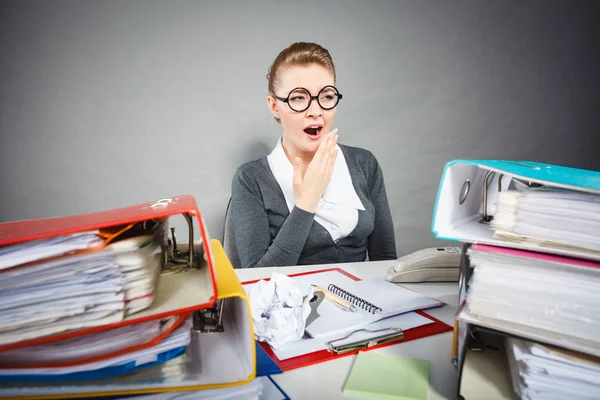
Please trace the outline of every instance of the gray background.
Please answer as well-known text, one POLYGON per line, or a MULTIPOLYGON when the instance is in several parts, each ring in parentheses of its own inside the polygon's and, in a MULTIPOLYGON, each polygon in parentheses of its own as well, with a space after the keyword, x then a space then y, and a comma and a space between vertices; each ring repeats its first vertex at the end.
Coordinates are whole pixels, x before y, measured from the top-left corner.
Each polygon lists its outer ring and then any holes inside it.
POLYGON ((184 193, 194 194, 212 237, 220 238, 233 174, 239 164, 268 154, 281 132, 266 108, 267 68, 280 50, 295 41, 316 41, 330 50, 338 71, 338 87, 344 96, 336 117, 341 143, 371 149, 382 165, 396 229, 399 256, 437 243, 430 231, 432 211, 444 163, 455 158, 523 159, 600 170, 599 143, 599 54, 598 2, 592 1, 219 1, 5 1, 0 1, 0 222, 48 217, 126 206, 184 193))

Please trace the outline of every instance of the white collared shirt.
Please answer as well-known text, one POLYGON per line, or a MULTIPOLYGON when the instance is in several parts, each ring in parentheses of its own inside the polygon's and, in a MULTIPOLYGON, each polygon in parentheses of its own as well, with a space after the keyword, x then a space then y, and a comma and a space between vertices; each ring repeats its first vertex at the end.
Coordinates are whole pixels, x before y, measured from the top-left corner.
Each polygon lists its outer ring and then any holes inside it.
MULTIPOLYGON (((314 219, 328 231, 334 242, 350 234, 356 226, 358 221, 358 210, 365 210, 365 209, 354 188, 345 158, 340 148, 336 145, 338 151, 330 182, 317 206, 314 219)), ((288 159, 285 153, 280 139, 274 149, 267 157, 270 168, 284 195, 290 213, 296 203, 293 187, 293 179, 294 169, 292 164, 288 159)))

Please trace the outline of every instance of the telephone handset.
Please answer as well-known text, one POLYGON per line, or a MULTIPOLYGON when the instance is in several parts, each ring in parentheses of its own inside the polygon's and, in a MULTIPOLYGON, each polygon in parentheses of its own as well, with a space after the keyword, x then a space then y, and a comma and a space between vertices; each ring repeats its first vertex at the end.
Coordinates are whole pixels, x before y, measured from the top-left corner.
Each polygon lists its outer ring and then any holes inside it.
POLYGON ((398 283, 429 282, 457 282, 459 278, 461 251, 461 247, 438 247, 422 249, 399 258, 395 262, 393 266, 389 268, 386 275, 386 279, 391 282, 398 283))

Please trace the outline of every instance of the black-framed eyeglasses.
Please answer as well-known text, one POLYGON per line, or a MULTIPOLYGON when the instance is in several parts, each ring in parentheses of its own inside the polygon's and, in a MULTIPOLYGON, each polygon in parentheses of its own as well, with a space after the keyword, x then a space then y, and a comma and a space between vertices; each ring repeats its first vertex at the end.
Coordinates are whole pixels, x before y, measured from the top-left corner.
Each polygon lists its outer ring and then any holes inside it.
POLYGON ((309 108, 313 100, 316 100, 321 108, 325 110, 330 110, 336 107, 342 97, 337 88, 331 85, 324 86, 316 96, 312 96, 307 89, 300 87, 293 89, 286 98, 275 96, 278 100, 287 103, 292 110, 298 112, 303 112, 309 108))

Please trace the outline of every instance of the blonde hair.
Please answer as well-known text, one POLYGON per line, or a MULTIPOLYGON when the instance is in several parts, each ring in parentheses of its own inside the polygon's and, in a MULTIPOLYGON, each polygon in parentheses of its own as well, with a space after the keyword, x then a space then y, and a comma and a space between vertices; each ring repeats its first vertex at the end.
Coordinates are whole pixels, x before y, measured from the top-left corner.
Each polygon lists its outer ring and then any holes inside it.
POLYGON ((336 77, 335 68, 330 52, 318 44, 306 42, 296 42, 281 51, 275 59, 269 69, 267 76, 268 84, 268 88, 270 95, 275 96, 275 86, 279 83, 278 79, 280 71, 284 68, 295 66, 305 66, 311 64, 316 64, 328 69, 333 75, 335 81, 336 77))

